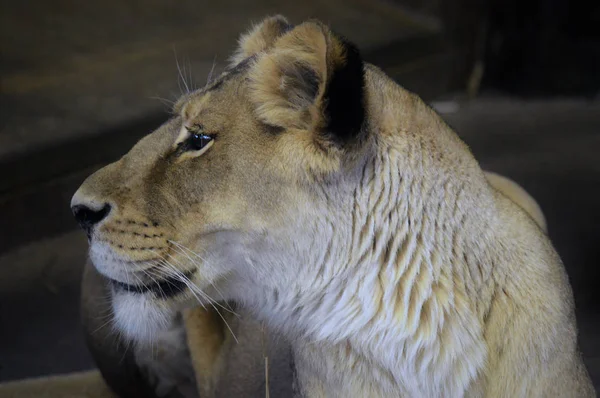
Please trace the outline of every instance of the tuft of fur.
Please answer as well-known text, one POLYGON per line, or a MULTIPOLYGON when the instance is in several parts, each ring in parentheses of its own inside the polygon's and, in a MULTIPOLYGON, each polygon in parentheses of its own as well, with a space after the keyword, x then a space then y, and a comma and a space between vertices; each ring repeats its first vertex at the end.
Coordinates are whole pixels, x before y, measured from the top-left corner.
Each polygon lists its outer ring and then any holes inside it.
POLYGON ((139 344, 152 344, 160 333, 164 332, 173 324, 173 312, 165 313, 164 309, 156 306, 152 299, 145 297, 140 297, 130 294, 118 294, 113 293, 112 310, 114 317, 113 321, 116 331, 120 331, 127 338, 139 344))
POLYGON ((276 15, 264 19, 261 23, 256 25, 248 32, 242 35, 238 41, 238 47, 230 59, 230 67, 235 67, 246 59, 254 55, 267 50, 271 47, 277 38, 292 28, 286 18, 280 15, 276 15))

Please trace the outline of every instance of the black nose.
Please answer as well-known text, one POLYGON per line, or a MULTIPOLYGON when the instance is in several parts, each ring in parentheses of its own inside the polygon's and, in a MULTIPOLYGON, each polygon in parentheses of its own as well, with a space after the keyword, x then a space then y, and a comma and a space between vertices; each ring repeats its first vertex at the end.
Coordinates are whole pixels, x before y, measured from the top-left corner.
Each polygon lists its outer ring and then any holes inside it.
POLYGON ((102 220, 110 213, 111 207, 109 204, 105 204, 101 209, 97 210, 92 209, 84 205, 76 205, 71 208, 75 217, 80 226, 84 229, 89 236, 94 225, 98 223, 102 220))

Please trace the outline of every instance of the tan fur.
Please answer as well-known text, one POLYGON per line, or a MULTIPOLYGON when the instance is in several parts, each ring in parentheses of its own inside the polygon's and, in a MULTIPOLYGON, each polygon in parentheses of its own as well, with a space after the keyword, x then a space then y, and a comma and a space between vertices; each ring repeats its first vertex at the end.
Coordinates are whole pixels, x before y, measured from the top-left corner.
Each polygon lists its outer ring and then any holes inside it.
POLYGON ((317 129, 322 121, 321 109, 325 86, 321 83, 315 98, 307 97, 307 87, 302 86, 303 80, 296 77, 305 70, 314 71, 316 79, 320 82, 325 82, 328 78, 328 63, 344 62, 340 54, 332 53, 328 44, 332 39, 326 35, 318 23, 308 23, 295 29, 275 42, 274 49, 257 61, 256 67, 252 69, 251 80, 251 100, 259 105, 257 111, 259 117, 268 123, 288 129, 299 129, 311 131, 317 129), (314 44, 313 48, 307 48, 305 44, 308 40, 314 44))
POLYGON ((247 33, 241 36, 238 42, 239 46, 231 58, 231 65, 235 66, 250 56, 268 50, 273 44, 276 39, 283 34, 285 30, 289 27, 288 21, 281 15, 266 18, 259 24, 255 26, 247 33))
POLYGON ((201 307, 185 310, 183 315, 187 337, 187 341, 199 391, 201 397, 215 397, 215 390, 223 365, 223 348, 226 330, 223 322, 214 311, 208 310, 201 307))
POLYGON ((508 178, 492 172, 486 172, 486 176, 490 185, 491 185, 510 199, 528 213, 544 232, 547 232, 547 224, 543 213, 539 205, 531 195, 515 182, 508 178))
POLYGON ((243 39, 240 54, 254 57, 207 87, 186 97, 177 109, 180 114, 140 142, 120 160, 90 176, 75 195, 72 203, 98 209, 106 202, 112 205, 111 214, 94 228, 89 254, 101 274, 126 284, 134 275, 142 284, 167 275, 188 273, 187 289, 173 297, 161 298, 159 294, 115 292, 114 303, 117 325, 128 337, 146 342, 176 309, 222 299, 237 301, 292 341, 301 395, 310 397, 471 396, 500 397, 595 396, 577 347, 572 294, 563 265, 547 237, 521 207, 492 187, 467 147, 434 111, 371 65, 364 65, 365 118, 359 139, 344 145, 328 138, 325 93, 333 73, 347 61, 343 42, 321 23, 307 22, 287 32, 270 29, 270 21, 243 39), (177 144, 198 129, 217 136, 209 150, 181 152, 177 144))

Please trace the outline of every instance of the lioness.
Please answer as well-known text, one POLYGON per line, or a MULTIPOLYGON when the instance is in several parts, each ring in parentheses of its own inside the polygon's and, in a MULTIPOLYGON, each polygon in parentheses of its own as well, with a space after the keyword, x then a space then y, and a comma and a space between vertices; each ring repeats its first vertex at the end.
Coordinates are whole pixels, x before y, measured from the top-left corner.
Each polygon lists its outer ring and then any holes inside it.
POLYGON ((467 147, 441 119, 416 96, 404 90, 373 66, 363 62, 356 48, 317 20, 291 27, 283 17, 269 18, 242 37, 231 67, 206 87, 182 97, 174 108, 175 117, 136 144, 126 156, 89 177, 72 198, 72 209, 90 238, 90 260, 113 284, 113 308, 117 327, 134 341, 148 341, 181 307, 231 299, 252 311, 258 319, 284 334, 291 342, 295 358, 298 394, 307 397, 477 396, 494 397, 595 396, 578 351, 572 294, 563 265, 545 234, 523 210, 491 186, 467 147))

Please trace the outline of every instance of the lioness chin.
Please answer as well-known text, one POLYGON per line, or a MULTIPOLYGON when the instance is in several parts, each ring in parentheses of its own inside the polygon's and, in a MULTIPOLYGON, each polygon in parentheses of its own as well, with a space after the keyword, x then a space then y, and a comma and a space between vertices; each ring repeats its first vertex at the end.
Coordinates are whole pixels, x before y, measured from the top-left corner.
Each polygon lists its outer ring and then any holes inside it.
POLYGON ((296 363, 298 395, 309 397, 475 396, 504 397, 595 396, 578 351, 572 294, 563 265, 545 234, 523 210, 492 188, 467 147, 443 121, 416 96, 407 92, 373 66, 363 62, 356 48, 318 21, 309 21, 293 27, 282 17, 269 18, 244 35, 228 69, 204 88, 187 94, 175 105, 173 118, 135 145, 123 158, 90 176, 72 198, 73 211, 90 238, 90 257, 98 271, 112 281, 115 324, 130 339, 147 342, 179 309, 216 300, 233 300, 250 309, 256 317, 291 339, 296 363))

